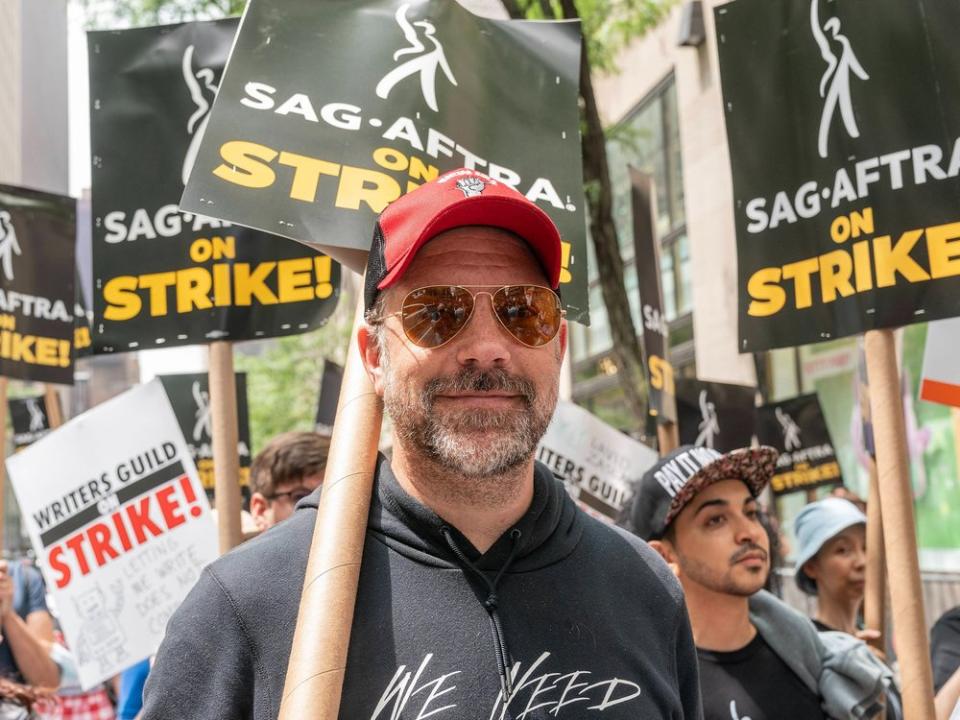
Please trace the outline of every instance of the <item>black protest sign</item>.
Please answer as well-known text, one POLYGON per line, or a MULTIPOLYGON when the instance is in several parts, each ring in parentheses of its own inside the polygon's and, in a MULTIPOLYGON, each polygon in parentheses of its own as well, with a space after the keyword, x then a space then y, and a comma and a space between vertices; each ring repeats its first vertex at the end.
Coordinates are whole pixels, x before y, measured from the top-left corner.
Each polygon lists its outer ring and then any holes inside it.
POLYGON ((73 365, 75 266, 76 203, 73 198, 0 184, 0 375, 12 378, 53 383, 73 384, 73 365))
MULTIPOLYGON (((8 404, 13 432, 13 441, 15 452, 35 442, 51 431, 51 429, 46 409, 44 396, 22 398, 13 398, 8 400, 8 404)), ((59 403, 59 395, 56 396, 59 403)))
MULTIPOLYGON (((215 487, 212 442, 211 414, 208 375, 203 373, 189 373, 159 376, 183 433, 184 438, 194 460, 203 488, 209 492, 215 487)), ((251 462, 249 422, 245 373, 236 373, 238 433, 238 451, 240 471, 239 484, 248 488, 251 462)))
POLYGON ((177 205, 206 125, 216 88, 236 31, 235 19, 118 31, 90 33, 91 112, 93 201, 92 206, 94 285, 94 352, 101 353, 223 340, 239 340, 301 333, 321 325, 333 311, 339 294, 340 268, 331 259, 290 241, 179 210, 177 205))
POLYGON ((775 474, 770 483, 775 496, 822 486, 842 484, 841 471, 817 395, 814 393, 760 407, 757 411, 757 434, 760 444, 775 447, 780 453, 775 474))
POLYGON ((750 446, 753 438, 755 422, 755 388, 745 386, 681 378, 676 381, 679 435, 680 443, 706 447, 723 452, 750 446))
POLYGON ((740 348, 743 352, 795 345, 960 314, 960 94, 945 89, 960 87, 960 47, 954 35, 960 24, 960 3, 928 0, 737 0, 715 8, 724 105, 734 185, 739 274, 740 348))
POLYGON ((446 171, 469 166, 518 189, 552 216, 565 239, 561 292, 571 320, 587 320, 586 245, 578 107, 580 22, 495 21, 479 18, 449 0, 253 0, 249 4, 182 203, 184 208, 318 245, 369 251, 375 216, 402 194, 446 171))
POLYGON ((328 436, 332 435, 336 416, 343 376, 343 367, 326 359, 324 364, 315 425, 316 432, 328 436))
POLYGON ((653 181, 651 176, 630 167, 630 172, 636 268, 643 326, 643 343, 649 392, 649 412, 661 422, 677 422, 677 413, 673 367, 667 359, 668 343, 668 328, 663 309, 663 298, 660 275, 659 246, 655 225, 653 181))

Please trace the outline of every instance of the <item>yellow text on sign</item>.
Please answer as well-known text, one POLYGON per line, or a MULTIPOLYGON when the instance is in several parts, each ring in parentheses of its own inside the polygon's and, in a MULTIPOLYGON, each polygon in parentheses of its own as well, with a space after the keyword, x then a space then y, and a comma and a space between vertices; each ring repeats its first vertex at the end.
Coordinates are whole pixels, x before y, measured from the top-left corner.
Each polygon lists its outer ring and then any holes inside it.
POLYGON ((674 371, 671 364, 664 359, 654 355, 651 355, 648 362, 650 374, 650 383, 653 388, 670 395, 675 395, 675 388, 674 371))
MULTIPOLYGON (((751 300, 747 314, 756 317, 769 317, 782 311, 792 298, 795 309, 811 308, 815 303, 830 304, 838 299, 873 290, 893 287, 899 284, 917 284, 945 278, 960 276, 960 221, 936 226, 905 231, 896 240, 890 235, 882 235, 854 242, 848 249, 839 249, 778 267, 762 268, 751 275, 747 288, 751 300), (926 251, 914 256, 914 251, 922 248, 926 251), (819 288, 819 294, 814 292, 815 281, 819 288)), ((837 245, 874 231, 873 208, 836 218, 831 226, 831 237, 837 245)))
MULTIPOLYGON (((150 316, 159 317, 173 313, 182 314, 219 307, 236 307, 295 303, 329 298, 334 290, 331 280, 332 262, 328 256, 314 256, 257 263, 215 263, 208 267, 194 267, 157 273, 114 277, 104 284, 103 295, 106 305, 103 318, 113 321, 124 321, 133 319, 146 309, 150 316)), ((223 259, 235 257, 234 237, 196 240, 190 247, 191 258, 223 259)))

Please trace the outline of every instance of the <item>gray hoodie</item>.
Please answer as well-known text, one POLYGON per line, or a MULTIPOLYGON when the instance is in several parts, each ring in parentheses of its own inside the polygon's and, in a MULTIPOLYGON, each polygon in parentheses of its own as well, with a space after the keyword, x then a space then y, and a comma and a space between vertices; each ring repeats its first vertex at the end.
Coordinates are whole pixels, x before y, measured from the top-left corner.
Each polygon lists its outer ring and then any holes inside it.
MULTIPOLYGON (((536 465, 534 499, 528 512, 485 553, 478 553, 461 533, 402 491, 384 458, 379 459, 340 713, 341 720, 578 720, 695 719, 701 718, 696 656, 680 586, 658 555, 639 539, 590 518, 580 511, 545 467, 536 465)), ((211 564, 170 622, 145 691, 144 720, 265 720, 277 717, 318 498, 317 492, 300 503, 294 517, 211 564)))

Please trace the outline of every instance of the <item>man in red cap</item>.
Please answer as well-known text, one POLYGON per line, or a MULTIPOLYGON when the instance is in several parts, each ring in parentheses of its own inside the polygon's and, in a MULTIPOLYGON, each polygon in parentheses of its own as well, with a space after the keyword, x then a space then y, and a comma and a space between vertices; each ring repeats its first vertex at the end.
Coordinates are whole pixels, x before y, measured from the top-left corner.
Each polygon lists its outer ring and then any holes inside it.
MULTIPOLYGON (((474 170, 459 170, 444 175, 395 202, 379 217, 370 254, 365 293, 367 321, 358 338, 367 369, 394 422, 394 456, 378 461, 340 714, 346 720, 441 720, 701 718, 696 656, 680 586, 663 561, 642 541, 582 514, 548 470, 534 461, 535 448, 554 411, 567 332, 558 294, 561 239, 549 217, 515 190, 474 170)), ((146 692, 145 720, 190 718, 271 719, 277 716, 319 492, 301 501, 291 519, 212 564, 171 621, 146 692)))

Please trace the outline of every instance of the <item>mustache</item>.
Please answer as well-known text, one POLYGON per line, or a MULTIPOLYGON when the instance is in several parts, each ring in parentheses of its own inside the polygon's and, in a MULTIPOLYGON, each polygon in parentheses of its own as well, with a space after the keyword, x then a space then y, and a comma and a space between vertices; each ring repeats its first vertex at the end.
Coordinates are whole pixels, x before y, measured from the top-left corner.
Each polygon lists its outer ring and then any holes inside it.
POLYGON ((730 564, 734 565, 744 558, 747 555, 753 553, 758 553, 762 554, 764 560, 768 560, 768 552, 764 548, 757 544, 753 543, 749 543, 741 548, 731 556, 730 564))
POLYGON ((497 368, 486 370, 465 368, 452 375, 434 378, 425 384, 422 395, 426 405, 431 407, 436 397, 442 394, 472 392, 502 392, 519 395, 528 407, 533 405, 537 397, 536 389, 531 381, 497 368))

